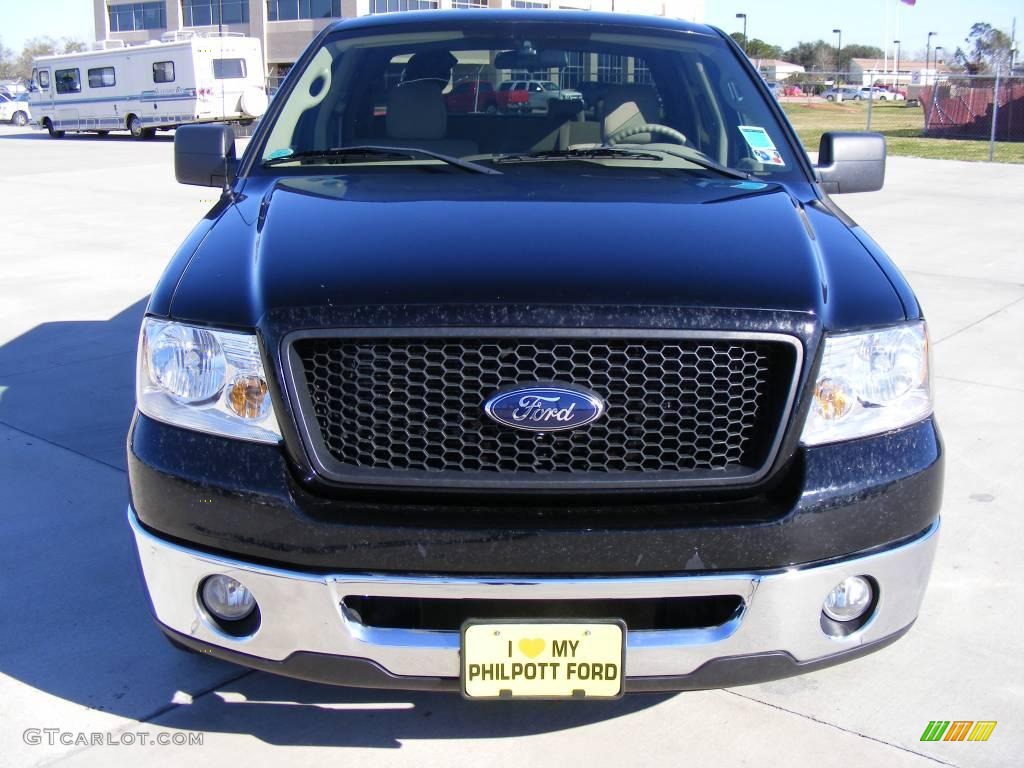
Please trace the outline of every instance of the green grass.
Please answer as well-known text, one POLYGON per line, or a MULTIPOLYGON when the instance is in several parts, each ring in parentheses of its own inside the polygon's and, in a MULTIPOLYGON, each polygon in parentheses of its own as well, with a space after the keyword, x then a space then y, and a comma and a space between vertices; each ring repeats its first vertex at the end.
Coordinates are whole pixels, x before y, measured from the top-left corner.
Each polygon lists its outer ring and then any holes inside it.
MULTIPOLYGON (((973 161, 988 161, 989 140, 968 140, 929 138, 923 136, 924 115, 921 107, 897 103, 882 104, 874 103, 871 130, 880 132, 886 136, 889 154, 937 159, 951 159, 973 161)), ((793 101, 782 105, 805 147, 810 151, 817 151, 822 133, 832 130, 867 130, 867 105, 862 102, 837 104, 821 101, 793 101)), ((1024 142, 996 142, 995 161, 1011 163, 1024 163, 1024 142)))

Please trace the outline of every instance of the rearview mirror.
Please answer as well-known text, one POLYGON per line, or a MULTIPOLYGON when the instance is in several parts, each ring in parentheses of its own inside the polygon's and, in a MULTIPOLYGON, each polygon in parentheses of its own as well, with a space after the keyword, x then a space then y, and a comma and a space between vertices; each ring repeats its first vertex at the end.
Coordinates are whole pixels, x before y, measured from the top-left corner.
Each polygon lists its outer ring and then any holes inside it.
POLYGON ((886 145, 884 136, 878 133, 856 132, 829 132, 822 135, 820 143, 817 171, 821 185, 826 193, 831 194, 877 191, 883 187, 885 174, 886 145))
POLYGON ((553 50, 535 50, 526 43, 520 50, 499 52, 495 57, 494 65, 497 69, 528 70, 553 69, 551 68, 564 69, 567 65, 567 55, 565 51, 553 50))
POLYGON ((216 124, 182 126, 176 130, 174 143, 175 163, 175 173, 178 183, 202 186, 227 188, 233 179, 237 163, 234 144, 235 136, 231 126, 216 124))

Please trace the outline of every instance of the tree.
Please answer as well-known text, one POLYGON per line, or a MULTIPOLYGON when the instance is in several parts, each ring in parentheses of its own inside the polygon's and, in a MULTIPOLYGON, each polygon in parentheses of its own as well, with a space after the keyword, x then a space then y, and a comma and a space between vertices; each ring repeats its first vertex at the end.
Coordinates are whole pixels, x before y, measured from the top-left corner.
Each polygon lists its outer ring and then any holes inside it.
POLYGON ((836 67, 836 48, 822 40, 812 42, 800 42, 794 47, 784 53, 782 58, 788 61, 802 66, 809 71, 833 71, 836 67))
POLYGON ((843 45, 841 53, 840 69, 844 71, 849 70, 851 60, 855 58, 874 59, 882 59, 884 55, 883 51, 879 48, 874 46, 855 44, 843 45))
POLYGON ((754 59, 778 59, 782 57, 783 53, 781 46, 772 45, 758 38, 752 38, 745 46, 744 41, 744 37, 741 32, 731 33, 731 37, 746 51, 749 58, 754 59))
POLYGON ((1009 34, 986 23, 975 23, 965 41, 970 47, 968 52, 958 47, 954 56, 955 61, 969 74, 985 74, 1000 69, 1005 73, 1010 66, 1012 42, 1009 34))
POLYGON ((16 62, 14 52, 10 49, 4 46, 2 40, 0 40, 0 79, 9 79, 15 77, 16 73, 16 62))
POLYGON ((59 40, 44 36, 30 39, 25 44, 15 63, 13 76, 22 78, 27 81, 31 78, 32 62, 36 57, 58 54, 75 52, 85 50, 85 44, 81 41, 70 38, 63 38, 59 40))

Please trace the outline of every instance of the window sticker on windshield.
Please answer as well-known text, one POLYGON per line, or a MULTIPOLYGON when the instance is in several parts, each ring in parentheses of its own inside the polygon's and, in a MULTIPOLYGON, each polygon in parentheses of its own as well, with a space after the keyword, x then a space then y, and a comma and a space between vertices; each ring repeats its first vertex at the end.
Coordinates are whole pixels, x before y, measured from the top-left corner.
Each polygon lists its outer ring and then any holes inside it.
POLYGON ((738 128, 751 150, 755 158, 763 164, 785 166, 781 156, 767 132, 762 127, 740 125, 738 128))

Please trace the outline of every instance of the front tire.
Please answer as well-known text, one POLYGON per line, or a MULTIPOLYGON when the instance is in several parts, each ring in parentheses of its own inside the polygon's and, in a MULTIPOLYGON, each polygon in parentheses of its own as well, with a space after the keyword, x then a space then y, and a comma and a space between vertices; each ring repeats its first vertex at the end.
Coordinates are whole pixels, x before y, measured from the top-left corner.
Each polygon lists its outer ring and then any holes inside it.
POLYGON ((64 137, 66 133, 62 130, 55 129, 52 123, 49 119, 46 119, 44 125, 47 130, 50 137, 54 139, 60 139, 64 137))
POLYGON ((127 122, 127 127, 132 137, 137 140, 142 140, 150 138, 153 134, 152 130, 144 128, 141 118, 135 115, 131 115, 127 122))
POLYGON ((20 127, 24 127, 28 122, 28 117, 26 113, 22 111, 17 111, 19 112, 15 112, 12 118, 12 122, 15 126, 20 127))

